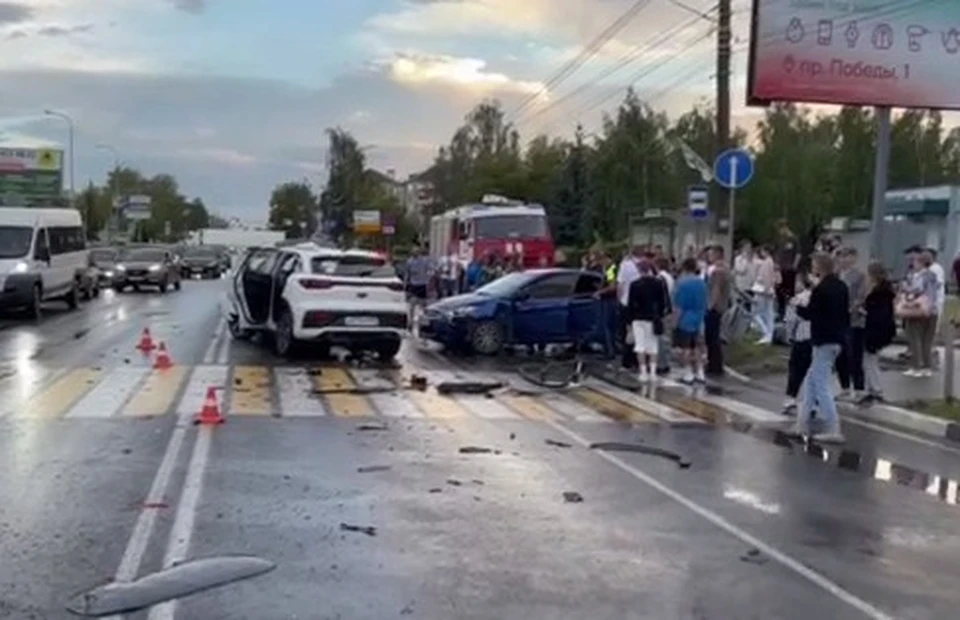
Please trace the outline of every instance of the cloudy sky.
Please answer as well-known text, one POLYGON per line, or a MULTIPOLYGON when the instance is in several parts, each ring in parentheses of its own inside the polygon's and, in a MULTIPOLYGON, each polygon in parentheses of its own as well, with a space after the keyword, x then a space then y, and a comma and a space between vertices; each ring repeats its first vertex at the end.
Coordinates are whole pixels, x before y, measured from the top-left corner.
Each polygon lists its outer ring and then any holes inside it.
MULTIPOLYGON (((112 145, 125 163, 149 173, 171 172, 187 194, 200 196, 219 213, 253 219, 265 217, 268 194, 277 183, 305 178, 320 186, 324 177, 325 127, 349 128, 368 149, 371 165, 403 175, 423 169, 473 105, 487 97, 499 98, 526 137, 540 131, 568 134, 578 121, 595 128, 602 111, 614 108, 626 85, 635 82, 640 93, 675 115, 710 94, 713 87, 711 23, 694 12, 712 10, 714 0, 653 0, 581 70, 545 91, 544 82, 632 5, 632 0, 0 0, 0 141, 5 145, 64 145, 65 123, 42 113, 50 107, 75 119, 77 184, 102 180, 114 157, 98 144, 112 145), (512 114, 526 100, 532 100, 520 114, 512 114)), ((736 32, 735 114, 742 114, 744 55, 748 0, 734 0, 736 32)))

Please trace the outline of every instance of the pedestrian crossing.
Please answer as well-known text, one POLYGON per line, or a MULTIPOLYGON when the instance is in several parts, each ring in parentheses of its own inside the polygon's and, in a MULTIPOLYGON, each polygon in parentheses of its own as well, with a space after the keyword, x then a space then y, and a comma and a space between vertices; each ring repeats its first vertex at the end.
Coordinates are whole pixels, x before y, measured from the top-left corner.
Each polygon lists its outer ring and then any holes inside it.
POLYGON ((216 387, 222 413, 228 417, 318 418, 323 417, 358 418, 395 418, 451 420, 469 417, 484 420, 548 420, 598 424, 615 422, 658 423, 665 421, 641 411, 633 404, 585 386, 561 392, 539 391, 531 384, 515 386, 526 383, 507 373, 477 373, 445 371, 412 371, 427 376, 429 386, 424 392, 409 387, 411 370, 354 368, 333 364, 314 367, 206 364, 194 366, 175 366, 167 370, 128 366, 112 368, 82 367, 51 373, 51 380, 28 391, 0 378, 0 419, 141 419, 165 415, 192 416, 201 410, 209 388, 216 387), (511 386, 490 395, 438 393, 434 386, 448 380, 486 381, 509 378, 511 386))

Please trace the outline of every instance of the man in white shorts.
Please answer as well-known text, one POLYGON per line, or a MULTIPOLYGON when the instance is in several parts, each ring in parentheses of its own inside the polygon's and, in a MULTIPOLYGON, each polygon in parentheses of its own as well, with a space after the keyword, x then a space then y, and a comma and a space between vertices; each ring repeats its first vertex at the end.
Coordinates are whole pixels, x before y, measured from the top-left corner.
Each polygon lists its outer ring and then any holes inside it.
POLYGON ((639 363, 639 381, 646 382, 656 377, 656 363, 659 350, 659 338, 664 332, 663 320, 669 309, 669 299, 664 281, 656 275, 653 265, 649 260, 644 259, 636 263, 639 277, 630 284, 627 311, 634 338, 634 347, 639 363))

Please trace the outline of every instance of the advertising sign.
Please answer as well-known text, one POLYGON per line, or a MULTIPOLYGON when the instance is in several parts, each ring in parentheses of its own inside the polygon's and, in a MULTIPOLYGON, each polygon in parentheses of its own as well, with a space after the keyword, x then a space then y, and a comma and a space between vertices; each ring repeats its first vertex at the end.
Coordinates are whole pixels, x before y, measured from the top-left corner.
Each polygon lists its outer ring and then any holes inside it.
POLYGON ((0 196, 5 204, 27 203, 51 200, 62 196, 62 166, 63 156, 62 151, 53 149, 0 148, 0 196))
POLYGON ((381 232, 381 219, 379 210, 358 210, 353 212, 353 228, 355 233, 368 234, 377 234, 381 232))
POLYGON ((132 221, 142 221, 150 219, 151 213, 151 197, 144 195, 134 195, 126 197, 123 201, 121 209, 125 218, 132 221))
POLYGON ((748 104, 761 105, 774 101, 786 101, 921 108, 960 109, 960 81, 956 80, 960 57, 960 2, 935 0, 754 0, 748 91, 748 104))

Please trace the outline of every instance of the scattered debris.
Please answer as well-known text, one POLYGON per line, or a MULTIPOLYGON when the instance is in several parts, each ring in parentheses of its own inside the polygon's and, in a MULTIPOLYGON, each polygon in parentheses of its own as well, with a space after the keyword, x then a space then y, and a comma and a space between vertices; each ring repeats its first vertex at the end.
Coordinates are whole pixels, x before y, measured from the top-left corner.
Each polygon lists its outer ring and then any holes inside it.
POLYGON ((407 605, 406 604, 400 612, 400 615, 412 615, 414 612, 414 608, 415 600, 411 600, 407 605))
POLYGON ((236 386, 240 386, 243 384, 243 380, 241 377, 238 377, 234 378, 234 383, 236 386))
POLYGON ((128 448, 124 448, 122 451, 122 454, 127 455, 131 454, 132 453, 132 449, 128 448))
POLYGON ((440 493, 442 492, 442 488, 436 487, 429 489, 429 493, 434 494, 440 493))
POLYGON ((426 377, 421 375, 413 374, 410 379, 410 384, 411 388, 416 389, 420 391, 426 391, 428 385, 428 381, 426 377))
POLYGON ((436 386, 437 392, 442 395, 459 394, 471 394, 475 395, 482 394, 487 394, 492 391, 500 389, 504 387, 503 382, 463 381, 445 381, 436 386))
POLYGON ((458 486, 462 486, 462 482, 456 479, 451 478, 446 481, 448 485, 460 487, 458 486))
POLYGON ((131 362, 132 361, 128 358, 124 358, 123 361, 124 364, 130 364, 131 362))
POLYGON ((574 491, 568 491, 563 493, 563 498, 566 503, 582 503, 584 500, 583 496, 579 493, 574 491))
POLYGON ((554 447, 565 448, 573 448, 572 444, 564 442, 551 439, 548 438, 544 440, 546 444, 554 447))
POLYGON ((635 444, 616 442, 592 443, 588 448, 606 451, 619 451, 632 452, 662 457, 677 463, 680 468, 685 469, 690 468, 691 462, 678 454, 667 450, 635 444))
POLYGON ((273 570, 277 565, 261 558, 246 556, 208 558, 184 562, 167 569, 147 575, 130 583, 112 582, 72 597, 66 608, 75 614, 90 617, 99 617, 137 611, 170 600, 178 599, 202 591, 236 581, 260 575, 273 570))
POLYGON ((384 423, 375 422, 373 423, 364 423, 357 426, 355 430, 362 431, 385 431, 389 429, 388 425, 384 423))
POLYGON ((461 454, 490 454, 494 452, 494 451, 488 448, 471 446, 460 447, 459 452, 461 454))
POLYGON ((510 441, 511 440, 515 440, 516 438, 516 433, 511 432, 509 436, 510 441))
POLYGON ((762 555, 759 549, 753 548, 740 556, 740 560, 744 562, 760 565, 766 564, 770 559, 762 555))
POLYGON ((373 526, 360 526, 344 523, 340 523, 340 530, 344 531, 360 533, 366 534, 368 536, 373 537, 377 535, 377 529, 373 526))
POLYGON ((76 332, 75 333, 73 337, 76 339, 80 339, 84 337, 88 334, 90 330, 89 328, 85 328, 80 330, 76 332))
POLYGON ((471 481, 473 484, 480 486, 482 486, 485 484, 484 481, 477 479, 475 479, 471 481))
POLYGON ((391 466, 387 465, 372 465, 370 466, 362 466, 357 468, 357 473, 373 473, 387 471, 391 469, 391 466))
POLYGON ((478 501, 477 502, 481 501, 481 497, 479 496, 474 495, 473 497, 474 501, 478 501))

